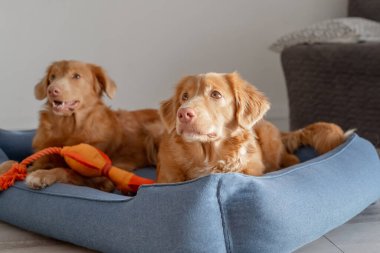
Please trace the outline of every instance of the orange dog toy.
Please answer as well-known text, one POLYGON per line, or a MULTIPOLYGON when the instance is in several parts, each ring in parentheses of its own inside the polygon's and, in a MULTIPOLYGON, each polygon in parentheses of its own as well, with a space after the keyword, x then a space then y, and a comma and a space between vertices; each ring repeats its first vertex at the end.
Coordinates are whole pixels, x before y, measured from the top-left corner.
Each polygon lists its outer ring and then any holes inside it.
POLYGON ((31 163, 43 156, 53 154, 59 154, 63 157, 70 168, 84 176, 91 177, 104 176, 110 179, 122 193, 136 192, 141 184, 154 184, 153 180, 140 177, 132 173, 113 166, 108 156, 96 148, 87 144, 80 144, 73 146, 67 146, 62 148, 54 147, 44 149, 28 157, 21 162, 13 164, 10 170, 0 176, 0 190, 3 191, 13 185, 16 180, 24 180, 27 173, 27 166, 31 163))

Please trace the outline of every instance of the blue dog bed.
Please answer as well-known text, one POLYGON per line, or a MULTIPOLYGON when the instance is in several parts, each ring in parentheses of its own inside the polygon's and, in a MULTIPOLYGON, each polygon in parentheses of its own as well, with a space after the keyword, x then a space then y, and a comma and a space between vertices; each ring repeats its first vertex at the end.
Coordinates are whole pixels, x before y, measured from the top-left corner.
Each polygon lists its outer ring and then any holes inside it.
MULTIPOLYGON (((103 252, 248 252, 269 253, 290 252, 318 238, 327 232, 346 222, 380 197, 380 162, 374 147, 367 141, 356 135, 352 135, 344 144, 327 154, 314 158, 295 166, 260 177, 249 176, 235 173, 227 174, 216 174, 183 183, 142 186, 134 197, 102 192, 91 188, 60 184, 55 184, 43 190, 31 190, 21 182, 0 194, 0 219, 27 230, 103 252)), ((0 160, 12 159, 24 157, 31 152, 31 141, 34 131, 20 132, 0 131, 0 160)))

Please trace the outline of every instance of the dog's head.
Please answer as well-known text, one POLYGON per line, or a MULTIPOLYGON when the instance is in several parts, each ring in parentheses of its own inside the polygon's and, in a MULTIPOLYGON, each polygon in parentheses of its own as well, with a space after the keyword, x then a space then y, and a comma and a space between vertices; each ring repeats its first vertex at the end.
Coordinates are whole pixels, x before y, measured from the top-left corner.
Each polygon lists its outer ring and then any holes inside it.
POLYGON ((234 72, 229 74, 210 73, 185 77, 180 81, 172 98, 161 103, 160 112, 161 117, 166 127, 169 132, 175 131, 187 141, 193 141, 208 142, 220 139, 239 129, 249 129, 264 116, 270 106, 266 97, 252 85, 240 77, 238 73, 234 72))
POLYGON ((35 87, 35 97, 40 100, 47 98, 49 106, 51 106, 53 112, 58 115, 69 115, 87 106, 97 102, 102 96, 104 92, 108 97, 112 98, 116 90, 116 84, 110 79, 106 73, 101 67, 91 64, 75 61, 58 61, 50 65, 47 69, 46 74, 40 82, 35 87))

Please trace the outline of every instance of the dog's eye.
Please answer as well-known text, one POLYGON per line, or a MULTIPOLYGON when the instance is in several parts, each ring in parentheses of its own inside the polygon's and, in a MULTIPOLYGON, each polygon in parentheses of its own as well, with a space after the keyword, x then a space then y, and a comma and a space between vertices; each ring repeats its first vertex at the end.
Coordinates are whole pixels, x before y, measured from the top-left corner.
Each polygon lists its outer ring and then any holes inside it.
POLYGON ((215 90, 211 92, 210 96, 215 99, 219 99, 223 97, 222 96, 221 93, 215 90))
POLYGON ((49 86, 51 82, 55 79, 55 75, 53 74, 49 76, 47 80, 47 83, 49 86))
POLYGON ((182 99, 183 100, 185 100, 183 101, 188 100, 189 96, 187 92, 185 92, 184 94, 183 92, 182 99))
POLYGON ((75 79, 80 79, 81 78, 80 74, 76 73, 74 73, 72 77, 75 79))

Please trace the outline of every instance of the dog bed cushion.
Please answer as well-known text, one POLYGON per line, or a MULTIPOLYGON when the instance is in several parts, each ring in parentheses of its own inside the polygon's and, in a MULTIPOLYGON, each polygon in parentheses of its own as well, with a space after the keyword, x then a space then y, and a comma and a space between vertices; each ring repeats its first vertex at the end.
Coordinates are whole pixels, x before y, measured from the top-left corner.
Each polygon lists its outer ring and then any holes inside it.
MULTIPOLYGON (((187 182, 172 184, 161 184, 142 186, 134 197, 102 192, 91 188, 62 184, 55 184, 43 190, 30 190, 22 181, 0 194, 0 219, 22 228, 61 240, 104 252, 258 252, 262 253, 291 252, 346 222, 380 197, 380 162, 374 147, 367 141, 354 134, 343 144, 329 153, 309 160, 295 166, 260 177, 249 176, 236 173, 211 175, 187 182)), ((13 150, 30 145, 30 142, 13 142, 13 132, 2 131, 2 135, 6 134, 9 138, 6 147, 13 147, 13 150)), ((0 147, 10 157, 6 148, 0 142, 0 147)))

